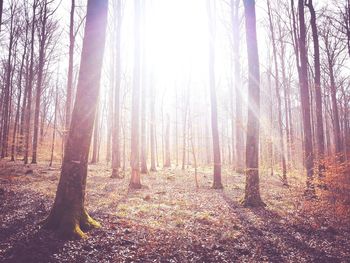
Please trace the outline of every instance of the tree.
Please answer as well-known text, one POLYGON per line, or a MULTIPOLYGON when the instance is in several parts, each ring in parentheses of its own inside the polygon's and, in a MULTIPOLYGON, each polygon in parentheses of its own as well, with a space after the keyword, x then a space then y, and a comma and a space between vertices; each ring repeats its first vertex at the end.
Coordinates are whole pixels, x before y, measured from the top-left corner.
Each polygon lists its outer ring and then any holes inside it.
POLYGON ((164 167, 171 167, 171 163, 170 148, 170 118, 169 114, 166 114, 166 124, 165 141, 165 160, 164 167))
POLYGON ((244 206, 263 206, 264 204, 261 199, 259 185, 259 139, 260 117, 260 79, 259 58, 257 42, 256 27, 255 0, 244 0, 245 23, 246 29, 246 36, 248 60, 248 118, 247 129, 246 152, 246 177, 245 194, 243 202, 244 206))
POLYGON ((3 0, 0 0, 0 32, 1 30, 2 19, 3 9, 3 0))
POLYGON ((55 25, 50 19, 55 11, 56 9, 52 10, 54 11, 49 10, 49 3, 53 3, 48 0, 45 0, 39 4, 40 8, 39 10, 38 25, 38 35, 39 47, 38 70, 36 86, 35 106, 34 123, 33 143, 32 156, 32 163, 37 163, 37 149, 38 145, 39 125, 39 119, 41 104, 41 100, 43 88, 44 70, 46 64, 47 56, 47 50, 48 46, 52 40, 52 35, 55 29, 55 25))
POLYGON ((282 111, 282 107, 280 90, 279 75, 277 57, 277 51, 275 35, 274 27, 272 19, 271 9, 269 1, 267 1, 268 12, 269 22, 269 27, 270 31, 273 50, 273 54, 275 73, 274 77, 275 79, 275 87, 277 98, 277 104, 278 110, 277 108, 278 113, 279 143, 281 148, 280 151, 282 162, 282 174, 283 178, 282 178, 284 186, 285 185, 287 185, 287 173, 286 166, 285 151, 283 133, 282 111))
MULTIPOLYGON (((323 108, 322 104, 321 83, 321 76, 320 55, 320 51, 318 35, 318 30, 316 20, 316 13, 313 4, 312 0, 305 1, 308 8, 311 16, 310 21, 312 32, 313 43, 314 51, 314 85, 316 108, 316 137, 318 158, 319 162, 323 157, 324 153, 324 140, 323 125, 322 108, 323 108)), ((321 173, 324 168, 324 165, 319 165, 319 172, 321 173)))
POLYGON ((49 229, 56 230, 64 237, 84 237, 85 235, 83 231, 94 227, 98 227, 100 224, 90 217, 84 206, 89 151, 98 101, 98 97, 100 86, 100 80, 104 50, 105 36, 108 5, 108 0, 88 0, 86 22, 83 43, 76 99, 72 115, 71 126, 68 134, 63 163, 55 200, 49 216, 45 221, 45 227, 49 229))
POLYGON ((337 96, 337 91, 336 78, 337 74, 336 69, 337 63, 342 64, 338 61, 340 56, 345 48, 345 46, 342 40, 336 37, 334 37, 336 33, 333 30, 333 26, 330 18, 326 18, 323 26, 322 35, 323 40, 324 44, 324 48, 326 59, 326 67, 329 78, 330 84, 330 90, 332 109, 332 116, 334 132, 334 139, 335 153, 340 154, 342 150, 342 137, 340 125, 340 121, 338 105, 337 96))
POLYGON ((26 80, 26 86, 27 100, 25 116, 25 142, 24 163, 26 164, 28 163, 29 151, 31 124, 30 126, 31 120, 31 116, 32 94, 33 89, 34 69, 34 54, 35 34, 36 12, 37 4, 37 0, 34 0, 33 4, 32 5, 32 14, 31 29, 30 52, 30 61, 28 78, 26 80))
POLYGON ((134 52, 135 50, 134 59, 134 66, 132 98, 132 105, 131 128, 131 167, 132 171, 131 176, 130 187, 136 189, 140 189, 141 187, 140 175, 139 158, 139 122, 140 92, 140 22, 141 6, 140 0, 135 0, 134 29, 134 52))
POLYGON ((120 96, 121 74, 121 25, 122 21, 121 12, 121 0, 117 0, 115 7, 115 19, 114 23, 116 23, 115 30, 116 28, 115 35, 115 75, 114 80, 115 78, 114 89, 114 113, 112 125, 113 130, 112 135, 112 173, 111 178, 119 178, 120 160, 120 96))
POLYGON ((67 133, 70 124, 71 114, 72 92, 73 86, 73 76, 74 54, 75 41, 74 28, 74 24, 75 4, 75 0, 71 0, 70 22, 69 33, 69 54, 68 67, 67 88, 66 108, 65 129, 67 133))
POLYGON ((242 105, 242 101, 241 78, 240 73, 241 69, 240 60, 240 31, 239 8, 240 0, 231 0, 231 15, 233 31, 233 48, 234 70, 234 80, 235 78, 234 86, 236 98, 235 102, 236 106, 236 145, 235 143, 236 149, 236 172, 243 172, 244 162, 244 135, 243 126, 242 105))
POLYGON ((211 5, 211 1, 209 0, 207 2, 208 19, 209 25, 209 38, 210 36, 209 43, 209 87, 210 91, 211 113, 211 125, 212 129, 213 151, 214 161, 213 188, 216 189, 222 189, 223 187, 221 180, 221 159, 220 148, 218 127, 217 108, 217 102, 215 86, 216 85, 215 80, 215 68, 214 70, 215 62, 215 27, 213 17, 211 5))
POLYGON ((313 154, 312 133, 310 115, 310 102, 308 78, 308 62, 306 44, 306 28, 305 23, 304 4, 304 0, 298 0, 299 22, 299 29, 300 33, 299 40, 299 47, 300 67, 298 71, 299 72, 300 92, 303 126, 304 158, 305 162, 305 166, 307 174, 306 189, 306 195, 313 197, 314 193, 313 176, 313 154))

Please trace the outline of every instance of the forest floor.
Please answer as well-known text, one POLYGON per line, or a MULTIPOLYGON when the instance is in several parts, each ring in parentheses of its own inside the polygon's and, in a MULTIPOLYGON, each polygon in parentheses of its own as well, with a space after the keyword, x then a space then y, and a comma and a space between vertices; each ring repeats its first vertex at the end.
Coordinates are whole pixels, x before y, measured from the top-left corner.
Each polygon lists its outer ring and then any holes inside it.
POLYGON ((264 208, 246 209, 239 203, 244 191, 244 176, 224 169, 223 174, 224 191, 210 189, 212 177, 210 168, 199 169, 199 180, 200 188, 196 190, 193 171, 163 170, 142 176, 143 190, 128 190, 128 175, 123 179, 110 179, 111 169, 105 165, 89 165, 86 206, 91 215, 101 223, 103 227, 88 232, 89 238, 82 240, 65 241, 57 239, 52 233, 41 229, 40 223, 48 214, 54 198, 59 176, 59 165, 50 168, 45 164, 26 166, 22 164, 2 161, 0 166, 0 262, 195 262, 350 262, 350 217, 345 216, 345 220, 333 215, 329 209, 314 209, 321 204, 321 199, 309 200, 303 198, 304 181, 297 175, 289 177, 290 187, 283 187, 278 176, 261 175, 261 190, 263 199, 268 205, 264 208))

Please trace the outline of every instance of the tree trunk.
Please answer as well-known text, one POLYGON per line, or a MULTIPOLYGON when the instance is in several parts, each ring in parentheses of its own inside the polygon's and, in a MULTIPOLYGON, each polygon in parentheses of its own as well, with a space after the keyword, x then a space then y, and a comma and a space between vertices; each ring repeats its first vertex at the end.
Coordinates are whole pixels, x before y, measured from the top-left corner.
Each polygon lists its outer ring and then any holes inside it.
MULTIPOLYGON (((322 105, 321 84, 321 80, 320 51, 317 26, 316 21, 316 13, 314 9, 312 0, 308 0, 306 5, 309 9, 311 17, 310 21, 311 25, 313 41, 314 53, 314 69, 315 73, 314 86, 315 93, 316 111, 316 137, 318 158, 318 162, 322 162, 324 154, 324 140, 323 125, 323 121, 322 112, 323 114, 322 105)), ((319 175, 321 175, 323 168, 324 170, 324 165, 319 164, 319 175)))
POLYGON ((67 134, 70 125, 71 113, 72 94, 73 84, 73 76, 74 54, 75 41, 74 30, 74 24, 75 4, 75 0, 71 0, 70 20, 69 37, 69 53, 68 68, 67 89, 66 108, 65 129, 65 134, 67 134))
POLYGON ((9 40, 8 55, 6 65, 6 76, 4 89, 3 110, 2 123, 3 121, 2 131, 3 129, 2 135, 2 139, 1 158, 5 158, 7 154, 8 142, 9 132, 10 106, 11 83, 12 67, 11 61, 12 61, 14 38, 14 11, 15 5, 12 3, 10 7, 10 33, 9 40))
POLYGON ((132 102, 131 130, 131 175, 130 188, 139 189, 141 188, 140 172, 139 155, 139 124, 140 90, 140 24, 141 4, 140 0, 134 0, 135 7, 134 22, 134 52, 135 50, 134 59, 134 70, 133 79, 132 102))
POLYGON ((283 133, 282 111, 282 107, 280 90, 279 75, 277 59, 277 50, 275 36, 274 28, 272 18, 271 10, 269 1, 267 0, 268 11, 269 21, 270 30, 272 43, 275 72, 275 87, 277 99, 278 115, 279 140, 280 150, 282 165, 282 176, 283 184, 287 186, 287 173, 286 166, 285 151, 283 133))
POLYGON ((170 117, 168 113, 166 116, 166 124, 165 141, 165 162, 164 167, 171 167, 170 147, 170 117))
POLYGON ((300 93, 302 113, 303 124, 304 154, 305 166, 307 173, 306 194, 312 196, 314 195, 313 174, 313 152, 312 137, 310 115, 310 100, 309 96, 308 73, 308 64, 306 44, 306 32, 304 12, 304 0, 298 0, 299 18, 300 35, 299 40, 300 62, 300 78, 300 93))
POLYGON ((120 178, 119 172, 121 163, 120 159, 120 96, 121 74, 121 25, 122 21, 121 14, 121 0, 117 0, 115 8, 116 8, 116 21, 115 44, 115 72, 114 70, 115 75, 114 80, 115 78, 114 89, 114 113, 112 125, 113 126, 112 139, 112 173, 111 178, 120 178))
POLYGON ((260 195, 259 182, 259 146, 260 110, 260 89, 259 85, 260 79, 259 58, 257 42, 256 27, 255 0, 244 0, 245 21, 246 29, 246 36, 248 60, 248 118, 247 129, 246 152, 246 179, 245 194, 243 202, 244 206, 263 206, 264 204, 261 199, 260 195))
POLYGON ((244 137, 242 109, 242 94, 241 77, 240 73, 241 69, 240 58, 240 29, 239 10, 239 6, 240 0, 231 0, 231 12, 233 31, 233 48, 234 70, 234 79, 235 81, 234 86, 236 98, 235 100, 236 108, 236 124, 235 128, 236 136, 236 147, 235 152, 236 150, 236 172, 242 173, 244 168, 244 137))
POLYGON ((155 149, 156 145, 155 136, 155 97, 153 83, 153 77, 150 79, 152 80, 150 84, 150 116, 151 120, 150 121, 150 137, 151 157, 151 164, 150 171, 155 172, 156 170, 156 158, 155 153, 156 155, 155 149))
POLYGON ((39 52, 38 71, 36 91, 36 101, 35 106, 34 125, 33 142, 32 157, 32 162, 33 164, 37 163, 37 149, 38 145, 39 125, 40 106, 41 102, 42 85, 43 77, 43 72, 45 64, 45 52, 46 44, 47 38, 46 40, 47 21, 48 17, 47 16, 48 8, 47 6, 49 2, 45 1, 42 6, 40 12, 41 30, 39 40, 39 52))
POLYGON ((222 189, 223 187, 221 180, 221 157, 220 148, 218 127, 217 106, 216 90, 215 75, 215 27, 213 15, 213 11, 211 7, 211 0, 207 0, 207 9, 208 15, 210 36, 209 45, 209 87, 210 91, 211 113, 211 125, 212 129, 213 151, 214 163, 213 186, 211 186, 215 189, 222 189))
POLYGON ((45 223, 45 227, 50 229, 57 230, 63 237, 85 237, 83 231, 92 227, 97 227, 100 225, 89 216, 84 206, 89 150, 90 146, 100 87, 100 81, 104 49, 108 2, 107 0, 88 0, 86 22, 83 44, 77 94, 74 107, 69 134, 68 134, 63 163, 55 200, 51 211, 45 223))
POLYGON ((28 92, 27 97, 26 113, 25 122, 25 142, 24 163, 26 164, 28 163, 29 151, 30 138, 31 130, 31 115, 32 105, 31 107, 32 99, 33 84, 34 74, 34 52, 35 30, 36 12, 37 4, 37 0, 34 0, 32 8, 32 14, 31 37, 30 44, 31 42, 30 53, 30 54, 29 77, 26 83, 26 88, 28 92))

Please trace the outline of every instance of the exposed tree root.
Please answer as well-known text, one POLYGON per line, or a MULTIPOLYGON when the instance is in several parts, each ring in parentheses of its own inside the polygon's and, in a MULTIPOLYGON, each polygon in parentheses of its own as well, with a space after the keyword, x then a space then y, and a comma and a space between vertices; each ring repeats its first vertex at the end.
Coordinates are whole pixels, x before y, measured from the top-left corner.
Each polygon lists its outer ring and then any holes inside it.
POLYGON ((59 237, 63 239, 75 239, 88 238, 85 232, 92 229, 101 227, 100 223, 95 220, 89 216, 87 212, 85 210, 78 216, 71 213, 67 213, 59 214, 53 210, 43 223, 43 228, 56 232, 59 237))

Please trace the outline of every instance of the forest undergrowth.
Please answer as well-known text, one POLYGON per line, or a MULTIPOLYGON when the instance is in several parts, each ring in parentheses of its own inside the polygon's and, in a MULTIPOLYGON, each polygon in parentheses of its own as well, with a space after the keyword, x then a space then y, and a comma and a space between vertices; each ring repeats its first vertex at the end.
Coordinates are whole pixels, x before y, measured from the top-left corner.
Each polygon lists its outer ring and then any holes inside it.
POLYGON ((123 179, 110 179, 111 169, 105 165, 89 165, 86 206, 91 215, 102 224, 102 228, 89 231, 87 239, 68 241, 59 240, 53 233, 41 229, 41 223, 48 214, 53 201, 60 171, 58 164, 50 168, 45 164, 27 166, 17 163, 2 161, 0 172, 0 262, 7 262, 350 262, 350 247, 349 198, 349 183, 345 178, 342 185, 332 185, 335 176, 346 178, 347 166, 326 174, 323 180, 329 187, 317 187, 317 198, 308 200, 303 197, 304 183, 302 176, 297 171, 289 175, 289 187, 285 187, 278 176, 271 176, 263 173, 261 177, 261 191, 266 207, 253 209, 245 208, 239 203, 244 192, 245 176, 232 172, 227 168, 223 170, 223 178, 224 190, 211 190, 212 179, 211 168, 203 167, 198 169, 199 189, 195 187, 194 170, 164 169, 142 176, 142 190, 128 190, 129 174, 123 179))

